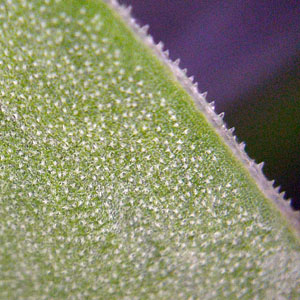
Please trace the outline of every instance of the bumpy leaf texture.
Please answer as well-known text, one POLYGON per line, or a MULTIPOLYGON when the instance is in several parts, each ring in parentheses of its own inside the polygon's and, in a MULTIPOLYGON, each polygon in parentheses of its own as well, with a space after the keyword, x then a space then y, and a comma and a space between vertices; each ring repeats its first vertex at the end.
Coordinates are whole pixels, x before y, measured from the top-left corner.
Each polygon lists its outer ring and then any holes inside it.
MULTIPOLYGON (((296 298, 300 291, 300 251, 296 234, 279 211, 275 200, 266 198, 249 172, 250 166, 242 163, 218 132, 230 133, 209 121, 209 112, 205 117, 199 108, 209 107, 200 94, 198 106, 191 95, 195 87, 177 79, 182 75, 175 65, 171 68, 147 45, 145 32, 139 32, 124 10, 113 1, 45 0, 3 0, 0 5, 0 222, 0 299, 204 299, 227 298, 255 299, 296 298)), ((295 219, 293 214, 285 208, 281 211, 295 219)))

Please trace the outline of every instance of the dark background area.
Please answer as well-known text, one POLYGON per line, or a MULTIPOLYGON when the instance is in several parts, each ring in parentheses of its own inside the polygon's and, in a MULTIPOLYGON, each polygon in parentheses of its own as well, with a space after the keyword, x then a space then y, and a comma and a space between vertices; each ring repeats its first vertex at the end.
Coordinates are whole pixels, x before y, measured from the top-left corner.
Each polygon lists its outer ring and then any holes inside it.
POLYGON ((187 68, 189 76, 193 75, 198 83, 200 92, 208 91, 208 101, 215 101, 217 113, 225 112, 225 121, 229 128, 234 126, 238 141, 246 141, 246 152, 258 162, 265 161, 263 170, 268 179, 275 179, 276 186, 280 185, 287 198, 292 198, 292 206, 300 210, 300 40, 300 4, 296 1, 229 0, 225 1, 211 0, 119 0, 120 3, 133 6, 132 13, 140 25, 150 24, 149 32, 156 42, 162 41, 170 52, 171 59, 181 58, 180 68, 187 68))

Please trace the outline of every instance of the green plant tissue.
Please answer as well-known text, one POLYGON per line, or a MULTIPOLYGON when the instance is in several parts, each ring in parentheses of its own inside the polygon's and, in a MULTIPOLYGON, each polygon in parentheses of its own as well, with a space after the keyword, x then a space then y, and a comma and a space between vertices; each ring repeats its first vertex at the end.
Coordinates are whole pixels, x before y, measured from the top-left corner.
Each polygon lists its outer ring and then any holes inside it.
POLYGON ((299 241, 273 203, 265 197, 242 163, 237 159, 171 72, 133 32, 116 11, 100 0, 42 0, 3 0, 0 4, 0 299, 298 299, 300 292, 300 260, 299 241))

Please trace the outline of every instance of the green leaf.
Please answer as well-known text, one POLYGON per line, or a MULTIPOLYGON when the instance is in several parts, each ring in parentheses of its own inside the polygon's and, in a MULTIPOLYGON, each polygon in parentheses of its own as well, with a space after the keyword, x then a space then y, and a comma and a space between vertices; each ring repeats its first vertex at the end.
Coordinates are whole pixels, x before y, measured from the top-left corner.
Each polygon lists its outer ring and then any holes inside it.
POLYGON ((126 10, 113 1, 81 0, 3 0, 0 5, 0 266, 0 299, 7 299, 246 299, 296 299, 300 292, 300 250, 296 227, 299 223, 299 214, 292 211, 262 175, 258 166, 251 162, 204 98, 179 68, 168 60, 142 29, 136 26, 126 10))

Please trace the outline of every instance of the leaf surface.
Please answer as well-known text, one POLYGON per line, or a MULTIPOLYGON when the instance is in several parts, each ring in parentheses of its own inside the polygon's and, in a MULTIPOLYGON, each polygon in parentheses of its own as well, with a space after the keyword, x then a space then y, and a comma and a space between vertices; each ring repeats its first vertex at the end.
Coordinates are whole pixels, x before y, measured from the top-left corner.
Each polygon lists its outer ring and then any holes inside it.
POLYGON ((110 6, 99 0, 44 1, 6 0, 0 4, 0 214, 0 299, 210 299, 223 298, 259 299, 296 298, 300 291, 300 260, 299 243, 294 232, 271 200, 267 199, 245 166, 237 157, 206 116, 200 111, 190 93, 174 73, 134 31, 110 6))

